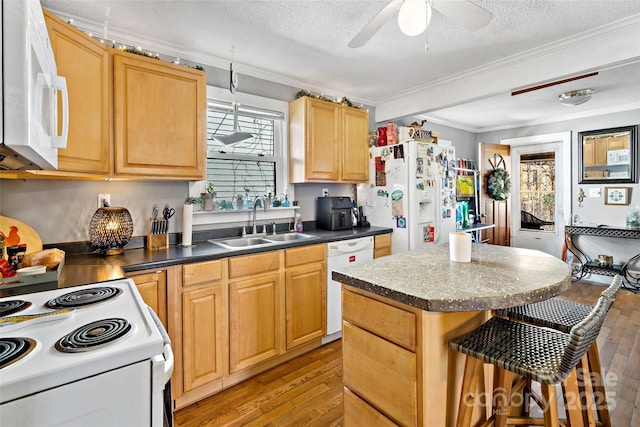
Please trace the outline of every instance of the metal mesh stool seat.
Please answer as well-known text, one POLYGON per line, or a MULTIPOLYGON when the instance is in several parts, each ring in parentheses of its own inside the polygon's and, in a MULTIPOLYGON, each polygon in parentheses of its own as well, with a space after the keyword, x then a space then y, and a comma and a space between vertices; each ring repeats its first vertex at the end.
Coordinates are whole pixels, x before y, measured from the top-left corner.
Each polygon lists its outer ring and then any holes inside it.
MULTIPOLYGON (((579 396, 578 382, 575 368, 597 337, 607 313, 613 302, 611 298, 601 297, 586 317, 572 328, 569 334, 553 330, 497 317, 493 318, 474 330, 449 342, 450 348, 467 355, 458 415, 457 426, 470 425, 472 408, 473 408, 481 363, 491 364, 498 368, 497 381, 494 387, 494 419, 496 427, 510 423, 522 424, 524 420, 509 416, 509 408, 514 374, 540 382, 544 399, 543 410, 545 426, 556 426, 559 418, 554 386, 562 382, 565 395, 572 393, 574 398, 579 396)), ((579 425, 583 422, 581 409, 574 404, 566 407, 568 420, 571 426, 579 425)))
MULTIPOLYGON (((558 297, 554 297, 540 302, 497 310, 496 314, 503 317, 553 329, 569 334, 571 328, 587 317, 592 310, 592 306, 565 300, 558 297)), ((587 374, 595 381, 593 385, 597 396, 594 400, 600 423, 606 427, 610 427, 611 423, 607 406, 607 399, 601 397, 606 396, 597 342, 594 342, 588 351, 587 356, 588 366, 582 366, 588 369, 591 374, 587 374)), ((622 276, 616 276, 608 287, 601 293, 601 297, 614 299, 622 285, 622 276)), ((589 419, 591 415, 585 412, 585 418, 589 419)))

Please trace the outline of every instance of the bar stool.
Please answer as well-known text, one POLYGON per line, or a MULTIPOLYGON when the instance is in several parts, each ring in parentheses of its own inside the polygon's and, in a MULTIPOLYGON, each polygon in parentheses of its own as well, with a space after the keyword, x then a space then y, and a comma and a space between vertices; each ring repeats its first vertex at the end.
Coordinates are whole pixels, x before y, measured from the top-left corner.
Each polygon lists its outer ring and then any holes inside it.
MULTIPOLYGON (((571 328, 587 317, 592 310, 592 306, 565 300, 561 298, 554 297, 540 302, 504 309, 496 310, 497 315, 508 319, 521 321, 538 326, 546 327, 566 333, 570 332, 571 328)), ((611 427, 611 423, 607 404, 606 393, 597 343, 594 341, 587 352, 586 357, 586 363, 580 363, 582 369, 589 369, 586 373, 592 380, 596 399, 590 400, 593 394, 585 395, 588 400, 588 404, 594 403, 600 425, 607 427, 611 427)), ((605 297, 614 300, 622 285, 622 279, 621 275, 616 275, 610 285, 601 293, 601 297, 605 297)), ((592 421, 588 406, 584 414, 585 422, 592 421)))
POLYGON ((509 411, 514 374, 540 383, 544 401, 542 405, 544 426, 552 427, 559 426, 559 413, 555 385, 562 383, 565 405, 567 421, 571 427, 583 425, 581 409, 577 400, 567 400, 567 396, 579 398, 578 380, 575 367, 591 345, 596 340, 607 313, 613 302, 610 298, 600 297, 597 303, 586 317, 572 328, 569 334, 549 329, 497 317, 492 318, 474 330, 449 342, 449 347, 466 355, 463 381, 459 405, 457 423, 457 427, 470 426, 472 411, 477 395, 478 374, 483 363, 493 364, 496 369, 493 397, 495 426, 539 424, 540 419, 528 417, 510 416, 509 411))

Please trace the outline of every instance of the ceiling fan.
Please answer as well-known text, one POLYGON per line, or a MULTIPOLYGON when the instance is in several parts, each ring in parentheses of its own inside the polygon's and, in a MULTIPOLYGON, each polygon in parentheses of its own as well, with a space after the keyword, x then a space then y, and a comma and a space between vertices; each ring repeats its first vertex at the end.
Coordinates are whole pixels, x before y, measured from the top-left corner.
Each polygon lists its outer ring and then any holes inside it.
POLYGON ((392 0, 377 13, 347 45, 352 48, 363 47, 373 35, 389 20, 397 13, 399 26, 404 33, 410 36, 415 36, 425 31, 431 20, 432 8, 471 31, 474 31, 483 27, 492 19, 493 14, 469 0, 392 0))

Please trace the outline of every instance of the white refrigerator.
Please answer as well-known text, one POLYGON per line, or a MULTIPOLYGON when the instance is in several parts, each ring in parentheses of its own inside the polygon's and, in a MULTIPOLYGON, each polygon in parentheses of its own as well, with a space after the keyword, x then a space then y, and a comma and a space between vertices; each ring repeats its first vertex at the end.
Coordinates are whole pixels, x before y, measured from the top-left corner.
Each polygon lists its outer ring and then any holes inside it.
POLYGON ((357 204, 363 207, 363 213, 370 225, 393 228, 392 239, 392 253, 399 253, 448 242, 449 232, 454 231, 456 226, 455 209, 456 198, 455 189, 455 148, 447 141, 440 140, 440 144, 412 141, 388 146, 374 147, 370 148, 370 179, 368 183, 357 185, 357 204))

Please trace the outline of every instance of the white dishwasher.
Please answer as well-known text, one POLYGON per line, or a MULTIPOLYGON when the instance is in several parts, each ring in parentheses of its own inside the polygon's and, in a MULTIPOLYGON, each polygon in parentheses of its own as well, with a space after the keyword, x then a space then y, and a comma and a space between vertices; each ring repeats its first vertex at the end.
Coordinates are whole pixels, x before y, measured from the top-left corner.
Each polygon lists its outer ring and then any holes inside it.
POLYGON ((327 335, 322 339, 323 344, 340 338, 342 334, 341 284, 333 280, 331 276, 333 270, 363 262, 368 261, 373 259, 374 245, 374 240, 373 236, 369 236, 334 242, 327 244, 327 335))

